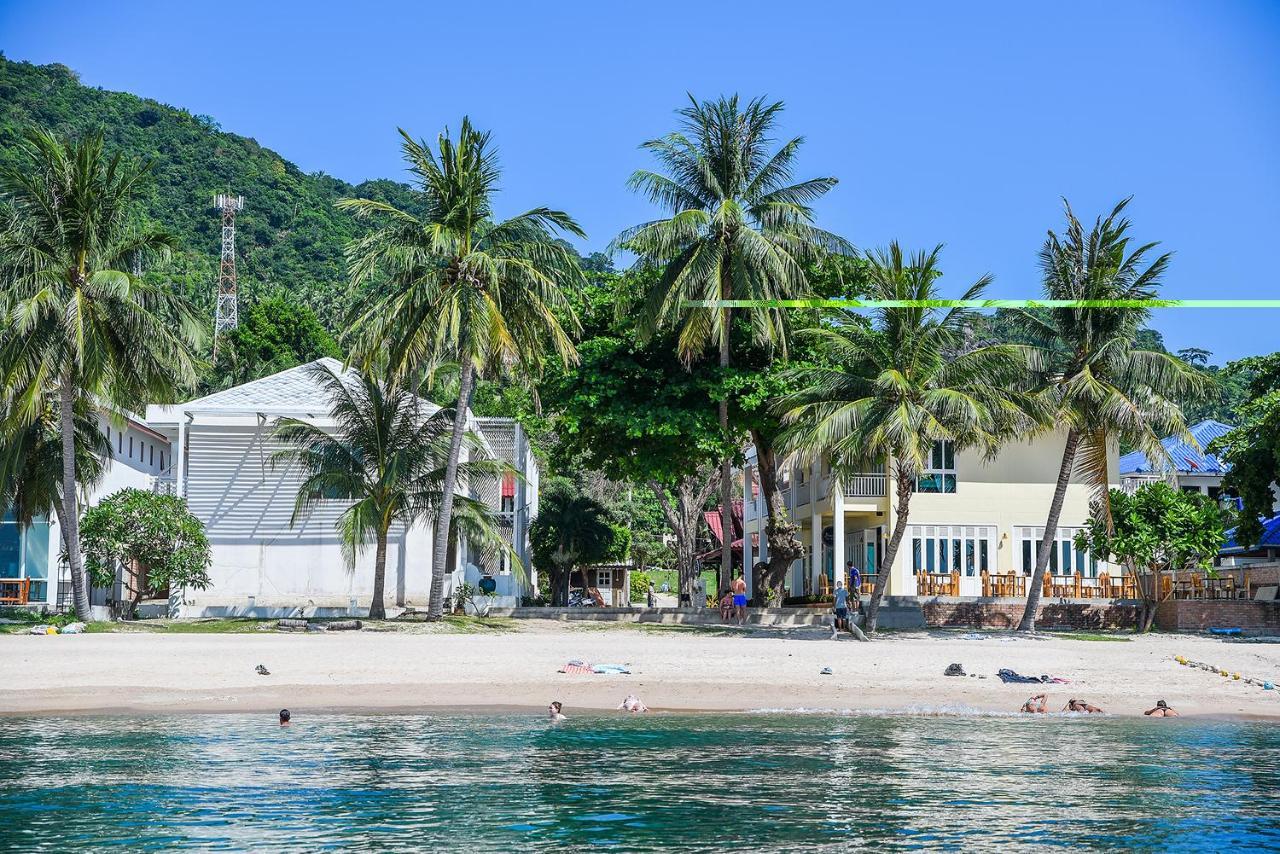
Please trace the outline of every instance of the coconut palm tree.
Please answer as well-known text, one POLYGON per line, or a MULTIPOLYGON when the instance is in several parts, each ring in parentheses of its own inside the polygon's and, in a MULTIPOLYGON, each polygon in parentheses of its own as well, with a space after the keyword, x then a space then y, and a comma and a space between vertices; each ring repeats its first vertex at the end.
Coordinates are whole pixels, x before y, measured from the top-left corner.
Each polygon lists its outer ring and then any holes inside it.
MULTIPOLYGON (((730 308, 689 307, 688 301, 789 299, 804 295, 808 286, 803 266, 828 251, 848 252, 845 241, 814 226, 810 204, 837 184, 835 177, 821 177, 792 183, 792 172, 803 137, 796 137, 775 149, 772 135, 783 104, 756 98, 743 106, 737 95, 699 102, 690 95, 690 105, 680 110, 681 130, 642 145, 657 158, 661 171, 639 170, 630 177, 629 186, 663 208, 670 216, 626 229, 613 246, 635 253, 639 265, 659 268, 662 272, 645 295, 639 320, 642 339, 662 327, 677 328, 680 357, 691 363, 710 346, 717 346, 722 370, 731 364, 731 334, 735 311, 730 308)), ((777 308, 748 308, 753 338, 760 344, 786 352, 787 325, 784 311, 777 308)), ((720 467, 721 528, 731 531, 732 461, 726 458, 720 467)), ((721 555, 721 586, 728 586, 732 578, 731 537, 724 537, 721 555)), ((727 395, 719 403, 720 426, 729 434, 727 395)), ((793 548, 771 541, 770 553, 790 553, 793 548)), ((786 519, 773 519, 772 507, 768 529, 781 531, 786 519)), ((775 483, 766 483, 765 492, 777 492, 775 483)))
MULTIPOLYGON (((1040 379, 1041 396, 1055 423, 1068 426, 1059 472, 1019 629, 1033 632, 1044 576, 1048 567, 1067 488, 1074 470, 1093 488, 1100 507, 1108 508, 1108 443, 1118 438, 1144 451, 1151 460, 1168 459, 1159 438, 1175 433, 1191 441, 1177 400, 1204 393, 1212 380, 1171 354, 1136 348, 1137 335, 1150 315, 1146 308, 1056 308, 1034 312, 1018 311, 1013 315, 1044 349, 1044 373, 1040 379)), ((1156 298, 1159 282, 1169 263, 1169 253, 1146 261, 1157 243, 1130 247, 1130 221, 1122 214, 1130 200, 1126 197, 1105 218, 1099 217, 1087 233, 1064 199, 1067 227, 1061 236, 1051 230, 1040 252, 1044 296, 1054 300, 1148 300, 1156 298)))
MULTIPOLYGON (((59 412, 56 398, 48 394, 34 421, 6 416, 0 407, 0 517, 11 511, 19 525, 28 526, 39 517, 56 516, 64 527, 62 493, 62 453, 59 412)), ((105 461, 111 457, 110 442, 98 427, 96 411, 82 398, 75 407, 74 423, 77 481, 82 494, 99 484, 106 470, 105 461)))
POLYGON ((437 152, 401 131, 403 151, 417 185, 416 214, 368 199, 342 199, 337 205, 375 223, 371 232, 347 247, 348 270, 355 286, 382 277, 384 295, 365 308, 354 321, 353 345, 356 359, 366 366, 385 349, 392 377, 405 378, 451 361, 460 364, 459 394, 434 538, 430 618, 443 614, 443 584, 460 451, 466 430, 467 414, 477 377, 512 370, 535 375, 549 356, 567 365, 577 358, 570 336, 579 326, 565 292, 585 284, 576 253, 554 236, 559 232, 585 237, 576 222, 563 212, 540 206, 505 221, 494 221, 492 205, 500 172, 489 134, 476 131, 465 117, 455 142, 447 130, 438 137, 437 152))
MULTIPOLYGON (((800 390, 778 401, 788 427, 782 442, 784 449, 807 461, 825 455, 836 473, 866 471, 865 465, 886 462, 896 498, 894 527, 880 561, 866 619, 867 632, 874 632, 885 587, 908 524, 911 498, 938 442, 953 442, 953 448, 977 447, 991 456, 1006 437, 1028 422, 1026 402, 1015 389, 1026 373, 1030 351, 1017 345, 965 346, 965 334, 972 317, 966 310, 911 307, 877 309, 870 324, 850 312, 838 312, 804 334, 813 336, 829 357, 825 365, 810 365, 793 372, 800 390)), ((896 243, 867 257, 865 295, 872 300, 936 300, 939 247, 907 258, 896 243)), ((990 280, 985 276, 968 289, 962 299, 977 299, 990 280)))
POLYGON ((150 172, 151 164, 105 155, 101 133, 63 140, 41 130, 31 130, 22 138, 17 163, 0 171, 0 190, 4 194, 0 216, 0 325, 0 386, 12 393, 15 414, 28 423, 35 423, 52 392, 58 404, 62 473, 62 532, 71 572, 77 616, 89 619, 88 588, 80 552, 77 507, 76 410, 87 398, 125 409, 170 397, 178 385, 196 381, 196 353, 204 330, 186 302, 167 288, 145 282, 138 273, 146 260, 167 255, 173 242, 166 233, 134 224, 130 206, 150 172))
MULTIPOLYGON (((372 542, 375 549, 373 590, 369 617, 385 619, 384 590, 388 533, 393 525, 407 526, 440 510, 452 437, 453 412, 443 409, 429 412, 425 401, 404 387, 379 383, 367 373, 338 372, 319 362, 307 370, 329 396, 335 428, 331 431, 298 418, 278 418, 273 434, 285 447, 274 454, 276 464, 298 464, 302 477, 291 522, 295 524, 326 500, 351 501, 336 523, 348 568, 353 570, 359 553, 372 542)), ((509 549, 499 535, 492 512, 479 500, 457 495, 450 537, 464 536, 479 545, 509 549)), ((465 439, 471 461, 458 465, 457 471, 471 482, 504 474, 507 467, 499 461, 485 458, 480 438, 470 433, 465 439)))

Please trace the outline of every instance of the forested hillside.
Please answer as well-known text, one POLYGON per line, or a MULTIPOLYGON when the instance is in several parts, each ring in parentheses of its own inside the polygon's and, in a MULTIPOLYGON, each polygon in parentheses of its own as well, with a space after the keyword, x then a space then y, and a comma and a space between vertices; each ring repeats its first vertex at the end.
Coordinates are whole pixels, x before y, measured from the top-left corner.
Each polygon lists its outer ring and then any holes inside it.
POLYGON ((334 209, 333 202, 343 196, 357 195, 406 204, 406 186, 383 179, 354 186, 322 173, 307 174, 281 156, 250 138, 220 131, 216 120, 138 96, 83 86, 74 71, 61 64, 39 66, 0 57, 0 164, 17 158, 15 142, 25 127, 40 126, 62 133, 78 133, 90 128, 102 128, 109 149, 155 160, 154 180, 144 193, 145 213, 178 237, 182 248, 168 273, 198 306, 212 314, 213 290, 217 272, 220 222, 211 207, 213 194, 229 191, 246 197, 237 232, 241 293, 251 300, 281 289, 312 309, 328 329, 336 330, 348 299, 342 260, 343 247, 359 228, 350 215, 334 209))

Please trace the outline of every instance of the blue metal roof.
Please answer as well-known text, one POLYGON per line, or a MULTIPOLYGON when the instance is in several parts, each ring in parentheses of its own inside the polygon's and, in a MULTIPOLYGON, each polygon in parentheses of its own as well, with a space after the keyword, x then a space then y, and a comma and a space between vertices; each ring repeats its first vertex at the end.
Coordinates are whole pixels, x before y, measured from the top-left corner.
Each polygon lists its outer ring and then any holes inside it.
MULTIPOLYGON (((1262 521, 1263 533, 1258 543, 1254 547, 1280 547, 1280 514, 1262 521)), ((1232 551, 1243 551, 1235 538, 1236 529, 1232 528, 1226 532, 1226 542, 1221 551, 1225 552, 1232 551)))
POLYGON ((1172 462, 1155 467, 1142 451, 1133 451, 1120 457, 1119 470, 1121 475, 1140 473, 1162 473, 1170 468, 1181 474, 1202 474, 1219 475, 1228 472, 1231 467, 1213 455, 1205 454, 1203 449, 1212 441, 1231 430, 1231 426, 1209 418, 1192 426, 1188 429, 1197 444, 1188 443, 1172 436, 1162 439, 1161 443, 1172 462))

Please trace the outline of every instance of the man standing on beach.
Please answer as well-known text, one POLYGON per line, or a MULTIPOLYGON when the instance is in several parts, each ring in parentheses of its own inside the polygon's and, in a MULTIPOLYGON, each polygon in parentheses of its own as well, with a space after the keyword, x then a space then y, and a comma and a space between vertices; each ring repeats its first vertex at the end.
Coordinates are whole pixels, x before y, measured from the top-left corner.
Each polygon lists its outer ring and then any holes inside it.
POLYGON ((845 589, 843 581, 837 579, 834 597, 834 609, 835 615, 833 629, 833 639, 836 637, 839 631, 845 629, 848 619, 848 591, 845 589))
POLYGON ((740 574, 734 581, 732 586, 733 598, 733 604, 736 618, 740 626, 745 624, 747 607, 746 584, 745 580, 740 574))
POLYGON ((861 573, 852 560, 849 560, 847 566, 848 588, 849 595, 852 599, 852 607, 855 612, 860 606, 860 597, 861 573))

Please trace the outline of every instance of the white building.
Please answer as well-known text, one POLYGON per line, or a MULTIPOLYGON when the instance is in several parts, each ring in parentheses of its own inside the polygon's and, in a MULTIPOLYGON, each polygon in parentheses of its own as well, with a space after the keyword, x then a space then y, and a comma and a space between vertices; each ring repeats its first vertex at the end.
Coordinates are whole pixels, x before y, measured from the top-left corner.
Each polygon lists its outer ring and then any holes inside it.
MULTIPOLYGON (((44 605, 51 609, 72 604, 72 590, 70 578, 60 560, 62 534, 56 519, 39 519, 27 527, 19 526, 10 513, 0 520, 0 598, 25 599, 27 604, 44 605), (25 582, 19 597, 19 585, 5 582, 25 582)), ((88 498, 89 506, 95 505, 103 497, 127 487, 149 489, 157 475, 171 462, 171 449, 165 436, 147 426, 138 415, 123 413, 114 419, 99 415, 99 427, 111 448, 111 457, 107 460, 103 479, 88 498)), ((95 604, 105 604, 105 597, 99 595, 95 604)))
MULTIPOLYGON (((328 397, 304 365, 220 392, 173 406, 149 406, 146 418, 110 435, 116 452, 106 482, 91 496, 91 504, 127 485, 183 496, 191 512, 204 523, 212 551, 211 586, 204 591, 188 590, 172 599, 179 614, 186 616, 238 615, 242 616, 367 614, 372 590, 374 549, 368 548, 359 557, 354 571, 347 570, 335 525, 347 502, 325 502, 294 523, 292 519, 301 476, 294 466, 274 459, 283 446, 272 437, 274 424, 279 417, 302 418, 322 428, 332 427, 328 397)), ((496 605, 515 605, 535 581, 529 564, 528 527, 537 505, 538 468, 521 427, 510 419, 484 418, 472 422, 492 451, 523 474, 492 485, 461 485, 490 504, 523 566, 512 566, 508 558, 459 545, 455 570, 446 578, 445 595, 464 580, 476 586, 485 575, 495 579, 496 605)), ((425 609, 430 593, 433 527, 430 521, 407 528, 393 526, 388 549, 385 603, 425 609)), ((20 532, 13 523, 0 530, 0 573, 11 571, 34 580, 56 577, 58 528, 40 523, 20 532), (6 559, 17 568, 6 570, 6 559)), ((52 585, 32 583, 31 602, 58 605, 52 585)), ((342 368, 337 360, 323 359, 334 370, 342 368)), ((64 583, 63 603, 69 602, 69 583, 64 583)), ((426 402, 427 413, 439 408, 426 402)))
POLYGON ((1189 427, 1193 442, 1186 442, 1174 435, 1160 440, 1168 459, 1154 464, 1143 451, 1133 451, 1120 457, 1119 468, 1123 488, 1130 493, 1146 483, 1165 482, 1175 489, 1205 495, 1216 500, 1221 496, 1223 479, 1231 467, 1216 456, 1204 452, 1211 442, 1229 432, 1233 427, 1215 420, 1207 419, 1189 427))
MULTIPOLYGON (((922 591, 921 579, 958 573, 960 596, 983 596, 982 573, 1028 576, 1034 568, 1035 555, 1058 476, 1066 433, 1061 429, 1026 441, 1006 443, 994 460, 986 461, 978 450, 954 451, 950 442, 936 442, 929 467, 918 480, 910 504, 909 527, 896 558, 886 588, 888 595, 915 595, 922 591)), ((783 468, 778 478, 791 516, 807 554, 793 565, 786 584, 792 595, 820 592, 833 577, 833 569, 853 561, 865 578, 875 572, 893 529, 896 498, 883 468, 848 477, 838 484, 825 461, 810 468, 783 468)), ((1090 486, 1073 476, 1065 499, 1049 568, 1054 575, 1096 578, 1106 567, 1075 547, 1072 539, 1089 518, 1090 486)), ((744 566, 767 557, 754 551, 768 548, 763 532, 766 514, 751 449, 744 472, 744 566)), ((1109 483, 1118 484, 1117 452, 1113 447, 1109 455, 1109 483)))

